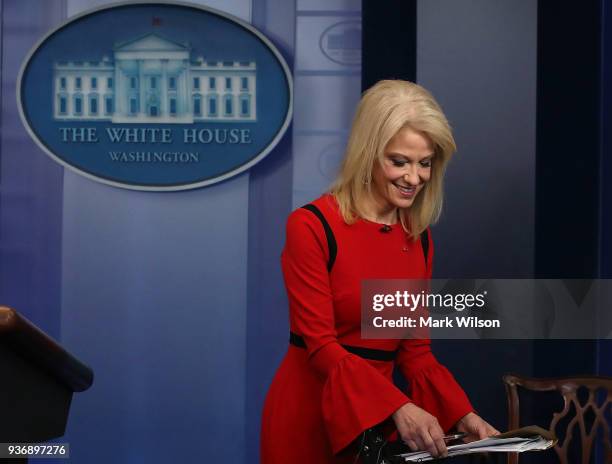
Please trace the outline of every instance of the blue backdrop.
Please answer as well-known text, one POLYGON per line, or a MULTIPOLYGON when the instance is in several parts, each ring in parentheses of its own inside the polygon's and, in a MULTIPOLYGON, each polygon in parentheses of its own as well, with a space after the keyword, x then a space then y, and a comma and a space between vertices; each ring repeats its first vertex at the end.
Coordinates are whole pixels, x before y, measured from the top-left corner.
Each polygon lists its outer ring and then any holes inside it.
MULTIPOLYGON (((279 263, 284 236, 284 222, 294 204, 314 197, 327 187, 341 153, 353 106, 359 97, 359 62, 340 64, 327 59, 319 42, 324 31, 348 17, 358 32, 360 17, 360 1, 294 2, 275 0, 200 1, 251 22, 273 41, 293 68, 296 43, 301 43, 295 93, 301 104, 295 117, 299 143, 291 130, 269 156, 249 171, 212 187, 166 194, 128 191, 99 184, 57 166, 31 142, 17 118, 14 88, 19 65, 35 42, 67 17, 110 2, 89 0, 39 2, 33 0, 3 5, 3 80, 1 216, 2 261, 2 302, 17 308, 95 369, 93 388, 74 397, 67 435, 61 439, 70 443, 73 463, 204 461, 227 459, 228 447, 233 462, 257 461, 260 413, 264 395, 287 342, 287 310, 279 263)), ((355 34, 336 44, 335 54, 344 51, 359 58, 359 43, 355 34)))

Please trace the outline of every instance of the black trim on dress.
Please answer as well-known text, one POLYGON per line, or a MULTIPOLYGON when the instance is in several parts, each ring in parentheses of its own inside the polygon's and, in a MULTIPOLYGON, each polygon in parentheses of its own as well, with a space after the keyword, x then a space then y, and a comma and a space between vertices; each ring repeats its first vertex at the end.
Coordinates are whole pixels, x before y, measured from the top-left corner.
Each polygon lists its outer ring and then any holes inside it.
MULTIPOLYGON (((347 351, 358 356, 365 359, 381 361, 394 361, 398 352, 397 350, 393 351, 384 350, 360 347, 342 344, 341 346, 347 351)), ((306 343, 302 337, 290 331, 290 338, 289 343, 299 348, 306 349, 306 343)))
POLYGON ((324 229, 327 241, 328 246, 329 256, 327 267, 328 272, 330 272, 334 264, 336 258, 337 252, 337 243, 335 237, 331 228, 329 224, 322 213, 319 208, 312 204, 303 205, 302 208, 311 211, 320 221, 324 229))

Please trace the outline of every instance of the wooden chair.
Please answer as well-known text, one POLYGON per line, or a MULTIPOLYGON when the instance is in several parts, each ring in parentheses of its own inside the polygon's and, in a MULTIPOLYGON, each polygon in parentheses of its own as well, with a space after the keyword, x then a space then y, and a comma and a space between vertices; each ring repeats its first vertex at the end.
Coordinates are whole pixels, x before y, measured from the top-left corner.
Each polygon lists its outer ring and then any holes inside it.
MULTIPOLYGON (((519 427, 519 402, 518 387, 528 390, 541 392, 548 391, 557 391, 563 398, 563 409, 554 413, 548 429, 561 439, 554 448, 561 464, 579 464, 568 460, 568 450, 570 443, 574 437, 575 429, 578 425, 581 448, 581 464, 588 464, 593 453, 593 445, 599 429, 603 432, 604 464, 612 464, 612 450, 609 421, 612 405, 612 377, 586 377, 547 379, 535 379, 523 377, 516 375, 508 374, 503 376, 507 394, 509 418, 509 430, 519 427), (588 399, 580 401, 578 390, 583 387, 588 391, 588 399), (564 418, 567 423, 563 430, 558 430, 558 425, 564 418), (575 415, 571 417, 570 410, 575 410, 575 415)), ((508 464, 517 464, 519 455, 511 452, 508 456, 508 464)))

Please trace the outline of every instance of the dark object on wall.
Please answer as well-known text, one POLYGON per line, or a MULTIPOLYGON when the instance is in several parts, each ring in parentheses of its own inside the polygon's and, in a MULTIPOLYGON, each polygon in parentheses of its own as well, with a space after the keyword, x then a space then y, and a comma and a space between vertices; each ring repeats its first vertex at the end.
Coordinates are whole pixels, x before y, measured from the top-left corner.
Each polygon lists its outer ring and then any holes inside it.
POLYGON ((584 1, 579 9, 571 2, 561 2, 553 0, 540 0, 538 4, 537 118, 536 167, 536 247, 535 252, 536 278, 591 278, 598 276, 600 183, 601 53, 601 2, 593 0, 584 1), (570 195, 560 195, 559 179, 572 188, 570 195), (568 57, 568 49, 582 51, 568 57), (577 246, 564 246, 569 243, 577 246))
MULTIPOLYGON (((578 9, 571 1, 538 0, 538 18, 536 152, 535 278, 585 278, 604 277, 600 272, 600 246, 602 220, 606 215, 601 202, 600 191, 609 181, 600 175, 602 122, 601 78, 602 60, 602 2, 598 0, 584 1, 578 9), (571 187, 572 194, 560 196, 559 179, 571 187), (570 56, 566 53, 569 49, 582 51, 570 56)), ((540 377, 569 376, 573 372, 597 373, 598 345, 606 346, 594 340, 534 340, 534 371, 540 377)))
MULTIPOLYGON (((507 373, 503 378, 507 393, 509 420, 508 429, 519 428, 519 397, 517 387, 538 392, 556 391, 563 397, 563 410, 554 412, 550 423, 549 430, 561 438, 554 448, 561 464, 578 464, 575 458, 568 460, 573 438, 579 440, 581 452, 580 463, 589 464, 595 449, 594 444, 600 428, 603 446, 604 462, 608 464, 612 462, 612 447, 610 439, 610 417, 612 406, 612 377, 599 377, 595 376, 583 377, 548 379, 533 379, 507 373), (579 433, 578 437, 574 432, 577 427, 579 433)), ((508 464, 518 464, 518 454, 509 454, 508 464)))
POLYGON ((0 306, 0 367, 3 377, 0 383, 0 443, 34 443, 47 441, 64 435, 73 392, 84 391, 93 384, 93 371, 74 357, 38 328, 11 308, 0 306))
POLYGON ((382 2, 364 1, 362 3, 362 90, 366 90, 380 80, 385 79, 402 79, 416 82, 416 38, 417 4, 416 0, 391 0, 382 2))

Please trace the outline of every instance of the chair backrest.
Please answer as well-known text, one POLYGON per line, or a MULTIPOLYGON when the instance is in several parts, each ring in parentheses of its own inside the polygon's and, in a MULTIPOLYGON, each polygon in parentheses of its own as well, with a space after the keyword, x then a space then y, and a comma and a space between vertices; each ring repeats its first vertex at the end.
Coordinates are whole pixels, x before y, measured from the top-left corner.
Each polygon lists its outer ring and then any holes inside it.
MULTIPOLYGON (((605 464, 612 464, 612 448, 610 434, 610 419, 612 404, 612 377, 586 377, 547 379, 534 379, 511 374, 503 375, 507 395, 509 419, 509 430, 519 427, 519 402, 518 387, 533 391, 557 391, 563 398, 563 410, 554 412, 549 428, 557 437, 562 436, 554 448, 561 464, 579 464, 574 462, 568 463, 568 451, 570 443, 575 437, 574 428, 578 427, 580 433, 581 455, 581 464, 589 464, 598 429, 602 429, 604 460, 605 464), (589 392, 586 400, 580 401, 578 390, 584 388, 589 392), (565 418, 566 425, 562 431, 557 428, 559 424, 565 418), (572 408, 576 415, 570 417, 572 408)), ((518 464, 518 453, 510 453, 507 464, 518 464)))

